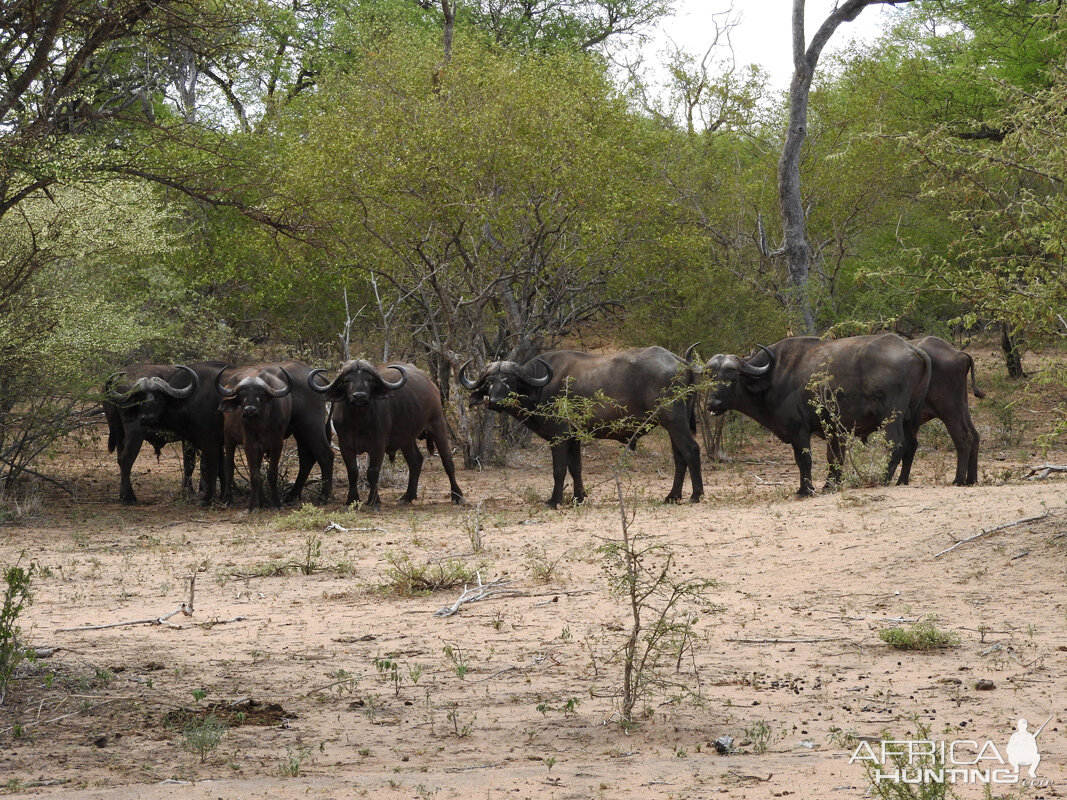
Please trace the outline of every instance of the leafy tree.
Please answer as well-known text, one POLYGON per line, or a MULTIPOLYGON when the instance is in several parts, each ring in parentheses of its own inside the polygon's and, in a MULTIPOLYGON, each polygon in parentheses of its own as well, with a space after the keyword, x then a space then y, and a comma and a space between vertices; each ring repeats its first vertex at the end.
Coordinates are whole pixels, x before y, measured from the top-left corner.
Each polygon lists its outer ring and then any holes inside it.
MULTIPOLYGON (((575 53, 523 54, 501 51, 462 36, 446 72, 434 74, 439 57, 434 41, 418 36, 395 39, 357 73, 339 73, 324 81, 312 107, 292 116, 280 133, 295 148, 284 157, 291 170, 285 182, 310 192, 302 201, 330 217, 333 241, 346 248, 337 286, 355 284, 365 298, 372 275, 382 309, 397 308, 409 336, 403 350, 427 353, 441 386, 447 386, 454 370, 470 357, 476 368, 497 357, 523 361, 583 326, 613 313, 632 289, 616 279, 641 252, 660 220, 663 189, 646 167, 651 141, 648 128, 627 109, 596 62, 575 53)), ((475 422, 468 420, 464 402, 454 405, 470 444, 469 458, 483 458, 475 422)))

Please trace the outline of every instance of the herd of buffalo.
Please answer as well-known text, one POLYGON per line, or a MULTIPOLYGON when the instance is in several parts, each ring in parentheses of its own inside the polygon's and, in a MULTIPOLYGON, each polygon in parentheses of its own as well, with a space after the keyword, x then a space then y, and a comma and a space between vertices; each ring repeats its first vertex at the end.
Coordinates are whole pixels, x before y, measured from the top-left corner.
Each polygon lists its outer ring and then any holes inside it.
MULTIPOLYGON (((514 416, 551 445, 554 485, 548 505, 558 507, 569 471, 576 503, 585 498, 581 469, 581 441, 588 437, 619 440, 630 445, 657 425, 667 430, 676 467, 668 502, 680 501, 687 470, 691 478, 693 503, 703 495, 699 444, 695 438, 697 391, 706 389, 707 410, 716 415, 734 409, 752 418, 791 446, 800 472, 800 494, 812 494, 810 439, 813 434, 826 439, 831 485, 840 479, 846 440, 883 430, 891 449, 887 483, 900 465, 900 483, 907 483, 921 425, 934 418, 942 419, 957 451, 956 485, 976 483, 979 436, 969 414, 968 385, 978 398, 972 357, 935 336, 909 342, 891 333, 824 341, 813 337, 789 337, 746 357, 718 354, 703 364, 691 360, 695 345, 682 357, 656 346, 600 355, 567 350, 547 351, 524 364, 495 360, 471 378, 465 363, 456 376, 474 404, 514 416)), ((118 452, 121 503, 136 502, 130 472, 145 440, 159 450, 167 442, 183 442, 186 486, 190 490, 197 455, 201 465, 201 502, 232 502, 234 462, 237 445, 244 447, 252 490, 248 508, 279 507, 279 463, 285 438, 294 437, 300 469, 285 499, 298 501, 314 463, 321 472, 320 502, 330 501, 333 475, 332 431, 336 434, 348 475, 348 504, 360 503, 357 454, 368 454, 366 507, 379 508, 378 479, 384 456, 402 452, 409 469, 408 486, 399 503, 415 500, 423 459, 419 439, 431 454, 436 450, 449 479, 452 503, 464 502, 456 477, 440 391, 426 373, 409 363, 375 364, 359 359, 346 362, 332 380, 298 360, 236 368, 219 360, 185 365, 135 365, 109 376, 104 388, 104 408, 109 427, 108 452, 118 452), (263 457, 267 459, 266 483, 262 479, 263 457)))

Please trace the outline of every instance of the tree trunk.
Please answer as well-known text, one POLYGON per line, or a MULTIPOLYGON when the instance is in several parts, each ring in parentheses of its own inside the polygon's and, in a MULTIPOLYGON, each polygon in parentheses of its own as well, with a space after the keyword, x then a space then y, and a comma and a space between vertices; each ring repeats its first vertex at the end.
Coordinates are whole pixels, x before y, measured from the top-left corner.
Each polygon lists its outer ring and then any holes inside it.
POLYGON ((803 144, 807 135, 808 102, 811 83, 821 52, 829 39, 842 22, 854 20, 866 6, 884 3, 896 4, 913 0, 842 0, 822 23, 810 43, 806 45, 804 18, 805 0, 793 0, 792 27, 792 44, 794 71, 789 93, 789 122, 778 168, 779 197, 783 228, 783 245, 780 253, 786 257, 792 292, 790 312, 794 322, 807 334, 815 333, 814 313, 809 292, 808 281, 811 264, 811 249, 806 236, 806 222, 800 184, 800 163, 803 144))
POLYGON ((1017 341, 1012 337, 1009 327, 1007 323, 1001 323, 1001 347, 1004 355, 1009 378, 1018 380, 1027 376, 1023 369, 1022 360, 1022 354, 1017 341))

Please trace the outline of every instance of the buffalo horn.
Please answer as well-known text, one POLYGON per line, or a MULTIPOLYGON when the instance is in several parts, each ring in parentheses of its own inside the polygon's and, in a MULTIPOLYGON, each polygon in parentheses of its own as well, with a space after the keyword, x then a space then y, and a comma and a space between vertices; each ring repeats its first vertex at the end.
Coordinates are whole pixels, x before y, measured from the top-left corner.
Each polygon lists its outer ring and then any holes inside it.
POLYGON ((281 389, 276 389, 267 382, 268 390, 273 398, 282 398, 290 393, 293 381, 290 375, 285 369, 284 367, 279 366, 278 368, 283 375, 284 385, 281 389))
POLYGON ((121 377, 127 375, 126 371, 116 371, 109 376, 105 383, 105 390, 108 397, 113 400, 121 400, 129 396, 129 392, 124 393, 116 391, 115 387, 116 383, 121 377))
POLYGON ((540 363, 546 368, 546 375, 540 378, 533 378, 531 369, 527 366, 523 368, 520 375, 524 381, 533 387, 538 388, 543 387, 551 381, 554 373, 551 366, 541 358, 537 357, 535 361, 540 363))
POLYGON ((473 381, 466 376, 466 369, 472 361, 468 359, 460 368, 457 376, 460 383, 466 390, 473 390, 476 386, 478 381, 473 381))
POLYGON ((757 344, 758 347, 767 353, 769 360, 768 364, 762 367, 756 367, 751 365, 746 361, 741 361, 741 371, 746 375, 756 377, 764 375, 769 372, 775 362, 775 354, 765 346, 757 344))
POLYGON ((177 399, 182 399, 190 397, 199 387, 200 382, 199 377, 195 371, 184 365, 176 364, 174 368, 184 371, 189 374, 191 382, 189 386, 183 389, 176 388, 168 382, 164 382, 160 389, 170 396, 177 399))
POLYGON ((397 381, 392 383, 387 381, 378 372, 378 378, 386 389, 392 390, 396 390, 402 387, 407 382, 407 374, 403 368, 399 365, 394 364, 387 367, 395 370, 399 372, 402 377, 397 381))
POLYGON ((238 394, 237 390, 225 387, 222 382, 222 375, 228 370, 232 368, 230 365, 222 369, 216 374, 215 381, 215 388, 220 395, 224 397, 233 397, 238 394))
POLYGON ((687 364, 691 364, 692 355, 695 350, 702 342, 696 342, 689 346, 685 352, 684 359, 687 364))
POLYGON ((324 374, 327 370, 319 368, 313 370, 309 373, 307 381, 310 388, 315 391, 321 393, 325 393, 335 388, 341 377, 340 373, 333 381, 327 384, 318 384, 315 379, 317 375, 324 374))

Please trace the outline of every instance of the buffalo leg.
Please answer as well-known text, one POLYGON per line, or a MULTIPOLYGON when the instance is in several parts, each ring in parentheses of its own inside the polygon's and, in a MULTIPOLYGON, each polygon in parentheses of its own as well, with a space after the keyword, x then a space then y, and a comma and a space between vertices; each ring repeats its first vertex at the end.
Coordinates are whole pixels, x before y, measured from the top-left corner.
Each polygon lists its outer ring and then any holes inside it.
POLYGON ((417 499, 418 484, 424 458, 417 445, 417 440, 412 440, 401 449, 408 467, 409 473, 407 490, 398 501, 400 505, 405 505, 417 499))
POLYGON ((132 485, 131 476, 132 467, 140 451, 143 441, 143 434, 138 430, 127 430, 125 440, 118 454, 117 459, 120 471, 120 485, 119 498, 121 503, 127 505, 136 503, 137 501, 132 485))
POLYGON ((815 494, 814 485, 812 481, 812 459, 810 449, 810 437, 792 443, 794 458, 800 473, 800 487, 797 492, 797 496, 811 496, 815 494))
POLYGON ((968 466, 964 485, 973 485, 977 483, 978 467, 978 458, 980 438, 979 434, 972 422, 968 412, 967 423, 971 436, 971 447, 968 456, 968 466))
POLYGON ((368 498, 364 506, 373 510, 379 510, 381 503, 378 491, 378 485, 381 468, 384 458, 384 449, 376 449, 368 452, 367 483, 368 481, 368 498))
POLYGON ((359 470, 358 455, 354 448, 349 448, 342 440, 341 447, 342 458, 345 464, 349 486, 348 492, 346 500, 346 505, 355 505, 359 503, 359 494, 358 490, 359 476, 359 470))
POLYGON ((251 495, 249 503, 249 511, 255 510, 263 505, 263 492, 261 468, 263 455, 262 449, 255 445, 249 445, 246 441, 245 452, 249 473, 249 478, 251 486, 251 495))
POLYGON ((684 434, 676 435, 673 430, 669 430, 675 466, 674 480, 671 491, 665 499, 666 503, 679 502, 682 498, 682 493, 686 471, 688 470, 691 478, 692 488, 691 502, 699 502, 703 495, 703 487, 700 460, 700 448, 694 437, 686 430, 684 434))
MULTIPOLYGON (((219 469, 222 464, 223 452, 221 446, 202 449, 200 456, 201 462, 201 481, 204 486, 204 491, 200 501, 201 506, 208 506, 214 497, 216 483, 222 474, 219 469)), ((225 490, 225 485, 220 489, 225 490)))
POLYGON ((896 416, 885 426, 885 437, 891 446, 890 459, 883 480, 883 484, 888 484, 891 480, 909 447, 908 438, 903 421, 896 416))
POLYGON ((299 464, 297 476, 293 485, 288 491, 285 496, 285 502, 287 503, 300 500, 302 492, 315 460, 311 450, 303 442, 297 439, 298 461, 299 464))
POLYGON ((979 435, 968 415, 968 419, 951 419, 945 425, 955 447, 957 456, 957 466, 954 481, 954 485, 966 485, 975 483, 977 479, 977 455, 979 435))
POLYGON ((556 509, 562 500, 563 487, 566 477, 568 465, 568 442, 563 442, 551 446, 553 466, 553 475, 554 485, 552 494, 547 503, 550 508, 556 509))
MULTIPOLYGON (((901 470, 897 485, 908 485, 910 481, 910 473, 917 450, 918 446, 918 427, 914 429, 909 428, 906 432, 903 451, 901 461, 901 470)), ((892 474, 887 475, 887 483, 892 480, 892 474)))
POLYGON ((436 448, 450 484, 450 493, 452 503, 460 505, 464 504, 463 494, 456 480, 454 464, 445 427, 443 421, 431 423, 427 430, 427 436, 428 448, 431 443, 436 448))
POLYGON ((228 506, 233 503, 233 491, 236 450, 237 442, 228 440, 225 445, 223 460, 222 485, 221 499, 223 504, 228 506))
POLYGON ((823 491, 835 491, 840 485, 843 479, 844 448, 839 436, 831 434, 827 438, 826 443, 828 470, 828 478, 823 491))
MULTIPOLYGON (((318 499, 319 504, 326 504, 330 502, 332 495, 334 457, 328 434, 324 440, 317 443, 311 449, 312 454, 320 469, 321 487, 318 499)), ((329 431, 329 423, 327 423, 327 435, 329 431)))
POLYGON ((267 486, 271 508, 281 508, 281 503, 279 487, 279 478, 280 461, 284 445, 284 441, 279 441, 271 446, 270 451, 266 454, 268 459, 267 486))
POLYGON ((183 495, 188 498, 195 497, 196 493, 193 486, 193 475, 196 465, 197 451, 193 444, 187 441, 182 441, 183 468, 183 476, 182 485, 183 495))
POLYGON ((582 463, 581 444, 578 439, 571 439, 567 441, 567 462, 569 471, 573 481, 574 491, 573 493, 574 501, 579 504, 585 501, 586 495, 582 475, 582 463))

